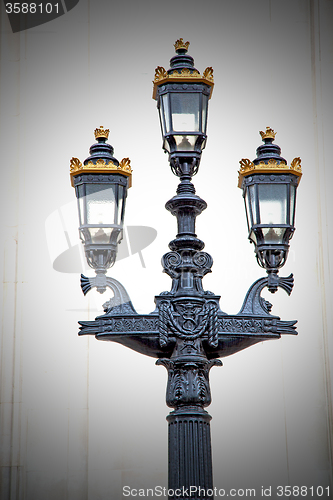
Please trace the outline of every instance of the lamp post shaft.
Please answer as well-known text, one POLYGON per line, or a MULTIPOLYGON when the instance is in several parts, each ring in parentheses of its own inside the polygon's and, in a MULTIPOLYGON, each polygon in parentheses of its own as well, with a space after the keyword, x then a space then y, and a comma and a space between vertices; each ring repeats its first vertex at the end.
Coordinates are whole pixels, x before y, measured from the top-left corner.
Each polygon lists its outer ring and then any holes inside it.
POLYGON ((181 181, 177 189, 177 195, 166 204, 166 208, 177 218, 178 235, 169 245, 172 251, 165 255, 163 259, 165 270, 173 279, 172 295, 159 302, 161 314, 161 323, 167 324, 166 335, 175 335, 175 345, 171 357, 159 359, 157 363, 165 366, 168 371, 168 380, 166 398, 167 405, 175 409, 167 417, 169 428, 169 480, 170 500, 189 497, 202 500, 211 499, 213 486, 210 425, 211 416, 203 409, 211 403, 211 397, 209 383, 209 371, 212 366, 223 364, 218 360, 208 360, 202 338, 203 331, 214 331, 217 326, 217 307, 215 302, 209 300, 202 287, 202 277, 211 270, 212 260, 208 254, 201 251, 205 244, 195 235, 195 219, 206 207, 206 203, 196 195, 191 179, 193 168, 187 161, 178 164, 178 174, 181 181))
POLYGON ((210 424, 211 417, 207 412, 198 408, 193 409, 184 407, 172 412, 167 418, 169 425, 169 490, 181 492, 183 496, 169 496, 170 500, 185 498, 187 494, 193 499, 198 499, 200 494, 200 500, 212 499, 212 495, 206 496, 213 489, 211 445, 210 424))
POLYGON ((170 500, 189 497, 202 500, 211 499, 213 486, 210 425, 211 416, 203 409, 211 403, 211 397, 209 383, 209 370, 214 365, 221 365, 221 360, 208 360, 204 352, 200 338, 192 341, 178 339, 173 354, 170 359, 159 359, 156 364, 162 364, 168 369, 168 380, 166 398, 167 405, 176 409, 167 416, 169 425, 168 434, 169 482, 170 500))

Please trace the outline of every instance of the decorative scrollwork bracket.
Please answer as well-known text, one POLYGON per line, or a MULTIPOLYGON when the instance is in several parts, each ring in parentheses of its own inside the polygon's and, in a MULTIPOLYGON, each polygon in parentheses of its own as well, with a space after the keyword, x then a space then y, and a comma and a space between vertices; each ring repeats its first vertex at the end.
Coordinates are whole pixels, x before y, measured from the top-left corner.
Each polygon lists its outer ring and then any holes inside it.
POLYGON ((238 314, 261 315, 270 316, 272 305, 261 296, 261 292, 263 288, 273 286, 277 288, 280 287, 289 295, 291 294, 293 288, 294 282, 293 274, 291 274, 287 277, 281 277, 277 275, 269 275, 268 277, 262 278, 253 283, 253 284, 248 291, 241 309, 238 314))
POLYGON ((113 297, 103 304, 104 313, 109 314, 112 310, 112 315, 119 314, 131 314, 136 313, 129 296, 123 285, 118 281, 110 277, 105 276, 105 274, 97 274, 96 277, 89 278, 81 274, 81 287, 85 296, 94 286, 102 294, 106 289, 106 287, 110 288, 113 292, 113 297))

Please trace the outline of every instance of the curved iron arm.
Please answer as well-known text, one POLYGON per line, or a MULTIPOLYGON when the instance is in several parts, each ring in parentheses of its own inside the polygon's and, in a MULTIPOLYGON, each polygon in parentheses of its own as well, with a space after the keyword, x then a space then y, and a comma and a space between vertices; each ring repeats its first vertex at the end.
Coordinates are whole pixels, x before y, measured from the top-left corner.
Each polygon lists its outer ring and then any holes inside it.
MULTIPOLYGON (((99 340, 114 341, 146 355, 158 358, 170 358, 177 340, 186 339, 190 342, 200 338, 203 342, 206 354, 209 359, 228 356, 264 340, 276 339, 285 334, 297 334, 295 325, 298 321, 283 321, 277 316, 270 314, 272 305, 261 296, 261 291, 268 286, 268 277, 257 280, 252 284, 247 293, 239 313, 235 315, 229 315, 219 310, 219 297, 208 292, 204 293, 201 303, 195 301, 195 313, 198 318, 198 322, 191 331, 186 321, 191 325, 191 319, 188 311, 184 310, 188 304, 175 299, 175 294, 165 292, 156 297, 156 310, 150 314, 144 315, 137 314, 126 290, 116 279, 108 278, 110 287, 114 293, 114 297, 104 304, 105 314, 97 317, 94 321, 80 321, 80 330, 79 335, 94 335, 99 340)), ((291 274, 288 278, 279 277, 279 286, 290 295, 293 284, 293 278, 291 274)))
MULTIPOLYGON (((270 316, 270 312, 272 308, 272 304, 261 297, 261 291, 266 287, 270 287, 270 276, 262 278, 253 283, 253 284, 249 289, 246 295, 244 302, 240 311, 238 314, 248 314, 252 315, 263 314, 270 316)), ((291 294, 294 284, 293 274, 290 274, 287 278, 278 276, 275 277, 276 282, 276 286, 282 288, 289 295, 291 294)))

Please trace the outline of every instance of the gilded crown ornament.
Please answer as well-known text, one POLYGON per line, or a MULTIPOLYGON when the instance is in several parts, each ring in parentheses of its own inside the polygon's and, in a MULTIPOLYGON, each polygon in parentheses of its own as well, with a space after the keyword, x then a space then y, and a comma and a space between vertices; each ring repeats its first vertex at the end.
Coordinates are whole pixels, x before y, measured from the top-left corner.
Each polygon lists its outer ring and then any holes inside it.
POLYGON ((170 74, 171 77, 174 78, 178 79, 179 78, 197 78, 199 77, 201 79, 199 71, 195 70, 192 70, 188 68, 184 68, 179 71, 180 70, 173 70, 170 74))
MULTIPOLYGON (((301 158, 297 157, 292 160, 290 166, 288 166, 284 158, 277 156, 274 158, 266 158, 260 157, 260 151, 257 159, 253 161, 244 158, 239 161, 240 167, 238 181, 238 187, 242 188, 242 182, 244 177, 254 174, 288 174, 288 173, 296 175, 298 178, 298 184, 302 175, 301 158)), ((269 127, 266 127, 266 132, 260 131, 260 134, 263 140, 269 138, 275 140, 276 132, 269 127)), ((277 151, 277 153, 281 151, 279 147, 273 144, 277 151)), ((263 145, 258 148, 257 153, 262 148, 268 147, 263 145)))
POLYGON ((76 172, 82 168, 82 164, 80 160, 78 158, 72 157, 72 159, 70 161, 70 172, 76 172))
POLYGON ((208 67, 204 70, 203 75, 203 77, 208 80, 212 82, 214 81, 213 74, 213 69, 212 67, 208 67))
POLYGON ((294 170, 300 172, 298 173, 302 173, 301 164, 301 158, 299 157, 295 157, 291 162, 291 166, 294 170))
POLYGON ((189 48, 190 43, 189 41, 185 42, 184 43, 183 38, 179 38, 174 44, 175 50, 184 50, 188 51, 188 46, 189 48))
POLYGON ((130 159, 128 158, 123 158, 120 162, 119 166, 123 171, 127 171, 127 172, 131 173, 132 171, 130 164, 130 159))
POLYGON ((154 82, 161 80, 168 77, 168 74, 164 67, 158 66, 155 70, 154 82))
POLYGON ((132 169, 130 165, 130 159, 126 158, 122 159, 118 165, 111 161, 107 162, 105 160, 101 159, 96 160, 96 162, 90 161, 86 164, 82 164, 78 158, 72 158, 70 162, 70 173, 72 186, 74 187, 73 177, 81 173, 103 173, 107 174, 114 173, 119 173, 129 177, 129 184, 128 188, 132 186, 132 169))
POLYGON ((264 140, 270 138, 275 139, 276 133, 274 130, 269 127, 266 127, 266 132, 260 131, 260 136, 261 134, 262 140, 264 140))
POLYGON ((259 174, 259 173, 263 174, 267 173, 272 174, 277 174, 290 173, 298 176, 298 184, 302 175, 301 160, 298 156, 297 158, 293 159, 289 167, 286 162, 278 162, 272 158, 266 162, 262 162, 255 164, 248 159, 242 159, 239 161, 240 165, 238 184, 238 188, 242 186, 242 181, 244 177, 254 174, 254 173, 259 174))
POLYGON ((96 139, 103 138, 108 139, 109 135, 109 129, 104 129, 103 126, 100 126, 100 128, 96 128, 94 132, 95 137, 96 139))
MULTIPOLYGON (((132 170, 129 158, 123 158, 120 162, 112 157, 113 151, 112 146, 108 145, 110 152, 103 158, 96 156, 91 156, 82 163, 78 158, 73 157, 70 161, 70 174, 72 187, 74 187, 74 177, 80 174, 87 173, 95 173, 107 174, 118 173, 129 177, 128 187, 131 187, 132 183, 132 170)), ((94 130, 95 139, 107 140, 109 135, 109 129, 104 129, 102 125, 101 127, 94 130)), ((97 148, 99 144, 95 144, 92 148, 97 148)), ((105 155, 105 151, 101 152, 105 155)))
MULTIPOLYGON (((202 76, 200 73, 193 65, 193 58, 188 55, 181 55, 179 54, 170 60, 171 68, 167 71, 164 67, 160 66, 156 67, 153 83, 154 84, 153 91, 153 99, 157 100, 157 88, 161 85, 171 83, 203 83, 208 85, 212 88, 209 97, 210 98, 212 94, 212 89, 214 85, 213 71, 213 67, 208 67, 204 70, 202 76), (192 61, 191 64, 187 61, 182 68, 179 64, 175 64, 175 60, 184 57, 192 61)), ((187 52, 189 46, 189 42, 183 42, 182 37, 176 41, 174 45, 176 52, 179 50, 184 50, 187 52)))

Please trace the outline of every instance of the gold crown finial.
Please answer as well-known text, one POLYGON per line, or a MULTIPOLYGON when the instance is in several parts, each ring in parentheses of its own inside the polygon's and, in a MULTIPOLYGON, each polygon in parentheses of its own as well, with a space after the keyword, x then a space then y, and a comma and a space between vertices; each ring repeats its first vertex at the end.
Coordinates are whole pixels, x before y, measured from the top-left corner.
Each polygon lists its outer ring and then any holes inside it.
POLYGON ((104 138, 108 139, 109 133, 109 129, 104 129, 103 126, 100 126, 100 128, 96 128, 94 132, 95 138, 96 139, 100 138, 104 138))
POLYGON ((188 46, 189 48, 190 43, 189 41, 185 42, 184 43, 183 38, 179 38, 174 44, 175 49, 176 51, 180 49, 186 49, 184 50, 188 51, 188 46))
POLYGON ((262 140, 269 138, 275 139, 276 133, 274 130, 267 126, 265 132, 261 131, 260 132, 260 133, 262 140))

